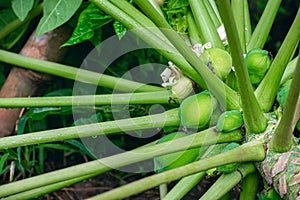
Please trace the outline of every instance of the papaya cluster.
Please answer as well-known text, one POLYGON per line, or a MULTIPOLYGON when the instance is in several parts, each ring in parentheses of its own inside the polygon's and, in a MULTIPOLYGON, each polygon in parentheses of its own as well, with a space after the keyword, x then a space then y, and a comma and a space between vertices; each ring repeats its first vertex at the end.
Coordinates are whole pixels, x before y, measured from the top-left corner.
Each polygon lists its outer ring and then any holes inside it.
MULTIPOLYGON (((190 129, 198 131, 214 126, 216 131, 221 134, 225 134, 229 132, 241 129, 244 123, 243 118, 242 111, 238 110, 221 110, 217 101, 207 89, 195 95, 185 97, 181 97, 181 101, 178 114, 181 122, 181 125, 186 128, 187 132, 177 132, 169 134, 159 140, 158 143, 169 141, 180 137, 184 137, 190 129)), ((227 51, 215 48, 206 49, 200 57, 200 59, 211 71, 228 85, 237 91, 237 85, 235 77, 235 73, 232 66, 232 60, 230 55, 227 51)), ((255 87, 262 81, 270 66, 272 60, 269 52, 258 48, 249 51, 245 57, 245 61, 251 83, 255 87)), ((198 159, 199 153, 199 149, 193 149, 185 151, 179 152, 157 157, 154 159, 155 171, 160 172, 182 166, 198 159)), ((277 101, 282 108, 284 108, 291 83, 291 79, 282 84, 277 95, 277 101)), ((232 163, 213 169, 223 173, 229 173, 235 170, 239 167, 239 163, 232 163)), ((239 146, 239 144, 234 142, 228 144, 220 150, 220 153, 228 151, 239 146)), ((183 88, 177 87, 173 94, 183 94, 182 89, 183 88)), ((300 132, 300 119, 296 127, 300 132)), ((190 89, 183 95, 185 96, 191 93, 190 89)), ((189 87, 191 87, 190 83, 188 81, 189 87)))

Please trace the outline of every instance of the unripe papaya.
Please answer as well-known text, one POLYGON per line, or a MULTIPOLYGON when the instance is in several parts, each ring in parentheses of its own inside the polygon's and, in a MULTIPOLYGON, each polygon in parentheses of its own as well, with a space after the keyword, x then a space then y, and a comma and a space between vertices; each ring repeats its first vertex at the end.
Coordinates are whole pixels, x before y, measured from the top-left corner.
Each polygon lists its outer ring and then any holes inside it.
POLYGON ((279 104, 283 107, 285 106, 286 101, 290 87, 292 80, 293 79, 291 79, 287 80, 284 84, 283 83, 280 87, 277 94, 277 98, 276 98, 279 104))
POLYGON ((179 116, 181 120, 182 125, 188 128, 204 128, 208 123, 212 115, 214 109, 215 101, 211 96, 209 92, 208 91, 204 91, 200 93, 189 97, 185 99, 184 99, 179 108, 179 116))
MULTIPOLYGON (((154 158, 154 171, 158 172, 162 172, 168 170, 178 167, 179 167, 194 161, 197 157, 199 153, 199 149, 197 148, 195 149, 191 149, 174 153, 168 154, 154 158)), ((187 134, 183 132, 176 132, 169 134, 161 138, 157 143, 161 143, 173 140, 182 137, 186 136, 187 134)))
POLYGON ((245 60, 248 71, 250 78, 252 84, 258 84, 263 78, 271 63, 271 60, 269 56, 269 52, 265 50, 263 50, 259 48, 254 48, 247 53, 245 60))
MULTIPOLYGON (((230 164, 225 165, 221 166, 218 166, 217 169, 219 172, 227 173, 230 173, 236 170, 240 165, 240 163, 232 163, 230 164)), ((225 148, 220 152, 222 153, 226 152, 235 148, 241 145, 237 144, 239 143, 232 142, 225 146, 225 148)))
POLYGON ((216 126, 217 130, 221 132, 229 132, 235 130, 239 128, 243 125, 243 118, 241 112, 238 110, 232 110, 230 111, 226 111, 219 116, 216 126))
POLYGON ((297 123, 296 128, 299 132, 300 130, 300 118, 297 123))
POLYGON ((211 49, 207 49, 200 57, 203 62, 219 77, 224 81, 230 72, 232 67, 232 59, 230 55, 227 51, 217 48, 209 48, 211 49))

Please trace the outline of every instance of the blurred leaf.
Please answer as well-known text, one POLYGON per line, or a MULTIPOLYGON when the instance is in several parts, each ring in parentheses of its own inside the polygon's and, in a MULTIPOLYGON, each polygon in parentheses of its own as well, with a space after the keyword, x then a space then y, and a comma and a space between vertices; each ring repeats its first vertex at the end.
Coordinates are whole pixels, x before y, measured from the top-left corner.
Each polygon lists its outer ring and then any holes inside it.
POLYGON ((57 90, 47 93, 45 96, 49 97, 58 96, 71 96, 73 92, 73 90, 71 89, 61 89, 57 90))
MULTIPOLYGON (((25 24, 21 26, 4 38, 0 43, 1 46, 6 49, 10 49, 20 38, 24 33, 28 27, 29 23, 25 23, 25 24)), ((6 26, 13 21, 17 19, 16 15, 13 12, 11 8, 8 9, 0 10, 0 29, 2 29, 6 26)))
POLYGON ((188 25, 187 24, 187 18, 186 16, 189 4, 188 0, 169 0, 164 6, 162 9, 165 13, 167 17, 167 20, 174 29, 174 30, 178 32, 185 33, 187 30, 188 25))
POLYGON ((189 1, 187 0, 171 0, 167 1, 167 9, 172 10, 179 9, 183 7, 185 7, 189 5, 189 1))
POLYGON ((101 40, 101 32, 98 31, 101 27, 113 20, 112 19, 111 16, 108 15, 103 12, 97 8, 94 4, 91 4, 80 14, 77 25, 70 39, 61 46, 68 46, 80 43, 86 40, 92 40, 94 45, 95 40, 99 45, 99 42, 97 42, 101 40))
POLYGON ((93 153, 89 151, 83 143, 78 141, 74 139, 70 139, 72 140, 66 140, 65 142, 70 144, 78 148, 79 150, 80 148, 80 152, 84 154, 89 156, 89 157, 93 159, 97 159, 97 158, 93 153))
POLYGON ((96 113, 98 114, 95 114, 91 116, 88 118, 81 118, 75 121, 74 124, 77 126, 82 125, 89 124, 97 122, 99 122, 103 121, 103 118, 101 113, 96 113))
POLYGON ((125 26, 118 21, 115 21, 113 24, 114 29, 119 39, 121 40, 124 35, 125 35, 127 30, 125 26))
POLYGON ((7 8, 11 7, 11 0, 1 0, 0 3, 0 8, 7 8))
POLYGON ((13 0, 12 3, 12 8, 17 17, 22 21, 25 19, 29 12, 32 8, 34 4, 34 0, 13 0))
POLYGON ((45 0, 44 3, 44 12, 43 16, 38 25, 36 34, 38 38, 41 35, 58 27, 67 21, 73 16, 76 11, 80 6, 82 2, 81 0, 75 0, 71 1, 63 0, 45 0))
POLYGON ((48 148, 60 150, 66 151, 79 152, 81 151, 76 149, 75 148, 65 144, 51 143, 47 143, 49 144, 41 144, 36 147, 39 148, 48 148))
POLYGON ((7 153, 3 155, 2 155, 0 159, 0 176, 3 172, 3 169, 6 161, 7 161, 9 154, 7 153))

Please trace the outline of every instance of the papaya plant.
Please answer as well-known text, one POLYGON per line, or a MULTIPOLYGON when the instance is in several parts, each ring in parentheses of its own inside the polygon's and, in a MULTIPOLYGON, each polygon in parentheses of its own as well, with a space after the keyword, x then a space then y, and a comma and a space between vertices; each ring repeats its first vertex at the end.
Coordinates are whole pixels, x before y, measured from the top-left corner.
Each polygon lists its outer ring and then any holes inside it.
MULTIPOLYGON (((200 199, 211 199, 228 198, 229 191, 242 181, 240 199, 264 198, 269 195, 278 198, 296 200, 300 198, 300 152, 299 139, 293 133, 300 129, 300 66, 298 45, 300 36, 300 11, 299 7, 292 24, 274 59, 270 59, 270 54, 264 47, 282 0, 268 1, 261 17, 252 34, 248 0, 184 0, 178 1, 136 0, 132 1, 120 0, 103 0, 75 1, 70 4, 59 1, 44 0, 41 4, 30 0, 21 10, 22 1, 12 1, 12 5, 3 3, 3 8, 15 13, 8 23, 1 25, 0 39, 6 39, 11 45, 1 46, 8 49, 20 40, 24 32, 16 28, 20 26, 31 26, 26 23, 42 15, 37 25, 36 38, 66 23, 73 27, 73 32, 69 39, 62 44, 60 48, 74 48, 86 41, 95 46, 92 55, 105 54, 103 58, 92 62, 86 59, 81 68, 49 61, 26 57, 4 49, 0 50, 0 62, 74 81, 73 95, 36 97, 0 98, 1 108, 40 108, 61 113, 65 107, 72 107, 74 121, 71 125, 49 130, 42 130, 0 138, 0 170, 1 174, 5 163, 11 156, 12 149, 67 141, 71 144, 79 146, 95 160, 0 185, 0 197, 4 199, 32 199, 113 170, 148 160, 153 166, 150 171, 155 173, 130 183, 89 198, 92 199, 123 199, 160 185, 161 199, 181 199, 207 175, 216 176, 217 180, 200 199), (112 61, 104 59, 109 55, 120 56, 117 50, 124 48, 118 46, 111 52, 105 48, 104 31, 110 27, 116 32, 118 44, 128 45, 127 40, 140 44, 143 48, 155 50, 156 58, 163 57, 160 61, 164 64, 164 69, 156 74, 162 78, 161 85, 142 82, 143 77, 152 76, 147 70, 142 78, 119 75, 112 66, 106 66, 109 72, 84 68, 86 63, 98 64, 99 68, 112 61), (125 151, 120 151, 104 157, 96 157, 101 145, 94 144, 97 140, 109 143, 109 137, 127 135, 133 131, 147 135, 147 129, 159 129, 164 134, 157 134, 157 138, 125 151), (118 118, 124 111, 110 112, 113 116, 101 115, 106 105, 112 110, 124 105, 139 106, 156 105, 161 104, 165 110, 152 114, 150 109, 138 116, 118 118), (82 112, 91 109, 95 115, 78 118, 82 112), (166 184, 178 180, 177 184, 167 192, 166 184), (258 190, 259 182, 265 189, 258 190), (85 89, 78 92, 81 83, 85 89), (73 142, 80 137, 81 143, 73 142)), ((155 74, 155 66, 151 73, 155 74)), ((136 58, 141 59, 141 53, 136 58)))

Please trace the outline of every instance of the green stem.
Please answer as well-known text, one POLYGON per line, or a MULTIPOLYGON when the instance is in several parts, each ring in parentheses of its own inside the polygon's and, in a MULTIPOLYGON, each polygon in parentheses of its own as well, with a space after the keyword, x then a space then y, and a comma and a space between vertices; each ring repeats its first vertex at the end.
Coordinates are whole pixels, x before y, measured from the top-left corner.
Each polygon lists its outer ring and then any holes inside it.
POLYGON ((210 188, 200 199, 201 200, 205 199, 206 200, 212 200, 219 199, 227 193, 245 177, 256 170, 255 166, 251 163, 244 163, 237 169, 240 171, 235 171, 231 173, 227 174, 222 174, 218 179, 210 188))
MULTIPOLYGON (((234 131, 230 133, 218 134, 214 127, 198 133, 176 139, 168 142, 152 145, 148 145, 136 149, 97 160, 63 169, 37 176, 0 186, 0 197, 7 196, 42 187, 52 185, 53 186, 52 191, 58 189, 57 185, 63 181, 72 181, 72 179, 76 179, 76 181, 81 181, 86 179, 106 172, 110 170, 145 160, 150 159, 154 157, 188 149, 193 148, 200 148, 198 147, 219 143, 225 143, 233 141, 242 141, 242 136, 241 131, 234 131)), ((254 160, 262 156, 258 151, 254 160)), ((257 149, 255 143, 252 148, 256 151, 257 149)), ((34 197, 39 196, 36 192, 34 197)), ((60 185, 60 187, 64 187, 64 185, 60 185)), ((251 149, 248 153, 252 152, 251 149)), ((65 182, 69 184, 71 182, 65 182)))
POLYGON ((155 12, 155 11, 147 1, 141 0, 134 1, 139 5, 142 10, 155 22, 158 26, 163 28, 162 30, 171 42, 177 49, 194 68, 202 77, 207 85, 209 90, 217 99, 224 108, 235 109, 239 109, 240 107, 239 103, 239 99, 235 91, 234 91, 225 84, 218 77, 212 73, 204 63, 200 61, 200 60, 192 50, 188 47, 183 39, 174 31, 172 29, 168 23, 165 19, 161 18, 159 14, 155 12))
POLYGON ((263 111, 268 112, 272 106, 277 93, 282 76, 286 67, 295 48, 298 43, 300 36, 300 10, 299 8, 293 23, 279 50, 267 73, 257 88, 255 92, 258 100, 263 111))
POLYGON ((298 101, 300 94, 300 61, 298 61, 297 64, 294 77, 290 86, 290 89, 287 98, 286 102, 287 102, 284 108, 282 118, 281 118, 279 123, 271 140, 270 147, 271 150, 278 152, 285 152, 289 150, 294 143, 293 138, 294 137, 293 132, 300 115, 300 108, 298 102, 298 101))
POLYGON ((251 200, 256 199, 257 192, 259 184, 259 175, 257 171, 256 171, 243 178, 242 183, 242 187, 241 185, 242 190, 240 194, 240 200, 251 200))
POLYGON ((146 92, 164 90, 164 88, 148 85, 107 75, 86 70, 68 66, 66 65, 51 62, 28 57, 2 50, 0 50, 0 61, 6 63, 28 69, 61 77, 82 82, 96 85, 116 90, 128 92, 146 92))
MULTIPOLYGON (((135 34, 159 52, 166 58, 172 61, 177 66, 188 76, 199 84, 201 88, 206 88, 205 84, 202 79, 199 75, 190 65, 185 59, 172 45, 155 25, 153 25, 153 22, 147 18, 139 11, 126 1, 117 1, 112 4, 111 2, 102 0, 90 0, 90 2, 97 6, 100 9, 122 23, 126 28, 131 30, 135 34), (142 20, 145 24, 140 24, 136 19, 142 20)), ((160 13, 158 12, 159 16, 162 17, 160 13)))
POLYGON ((224 49, 224 46, 219 36, 216 28, 212 20, 210 15, 207 10, 203 1, 195 0, 189 0, 190 5, 196 24, 200 32, 203 43, 211 42, 213 47, 217 48, 224 49))
POLYGON ((282 0, 271 0, 273 1, 268 1, 268 2, 258 23, 255 29, 247 47, 247 51, 248 51, 254 48, 263 48, 266 41, 268 37, 274 21, 278 10, 280 6, 282 0))
POLYGON ((37 199, 37 197, 40 197, 44 195, 72 185, 79 182, 87 179, 93 177, 97 176, 97 174, 93 175, 90 175, 79 177, 65 181, 57 182, 59 183, 52 184, 45 186, 36 188, 31 190, 27 190, 23 192, 8 196, 9 197, 2 198, 2 200, 16 200, 33 199, 37 199))
POLYGON ((4 39, 6 36, 24 24, 41 14, 43 10, 43 3, 41 3, 31 11, 23 21, 21 21, 18 19, 15 20, 6 25, 2 30, 1 28, 0 35, 0 40, 4 39))
POLYGON ((233 15, 237 29, 238 34, 240 43, 242 48, 242 51, 245 55, 246 51, 245 33, 245 17, 244 10, 245 8, 244 4, 244 0, 232 0, 231 2, 231 6, 233 14, 233 15))
POLYGON ((245 34, 245 39, 246 47, 247 47, 250 40, 252 36, 252 29, 251 25, 250 12, 248 2, 248 0, 243 0, 244 2, 244 12, 245 34))
POLYGON ((200 172, 195 174, 182 178, 162 200, 168 200, 181 199, 191 190, 206 176, 206 172, 200 172))
POLYGON ((167 184, 165 183, 164 183, 160 185, 159 186, 160 199, 163 199, 166 195, 168 192, 167 184))
POLYGON ((219 22, 222 23, 222 22, 217 6, 215 0, 208 0, 211 6, 214 11, 214 13, 215 13, 217 17, 219 22))
POLYGON ((259 104, 255 96, 250 80, 244 59, 243 54, 238 35, 234 20, 233 15, 230 8, 230 4, 228 0, 218 0, 217 3, 220 9, 219 11, 223 21, 225 28, 229 44, 231 49, 231 53, 233 61, 233 65, 235 66, 235 71, 242 103, 243 115, 246 127, 248 132, 259 133, 263 132, 266 129, 267 121, 262 111, 259 106, 259 104))
POLYGON ((198 161, 165 172, 150 176, 134 182, 101 194, 90 198, 90 200, 122 199, 141 192, 146 190, 157 186, 163 183, 166 183, 177 180, 183 177, 202 171, 215 167, 226 164, 236 162, 259 161, 263 160, 265 157, 265 152, 262 141, 253 141, 231 150, 224 153, 219 154, 215 156, 198 161))
MULTIPOLYGON (((164 198, 163 200, 168 200, 181 199, 191 190, 206 176, 206 172, 203 171, 183 178, 172 188, 164 198)), ((223 146, 223 147, 227 144, 225 143, 221 143, 223 144, 213 145, 212 145, 206 148, 202 148, 200 152, 204 152, 203 156, 199 156, 200 158, 201 159, 213 156, 221 152, 220 147, 223 146)))
MULTIPOLYGON (((33 107, 51 107, 74 106, 84 106, 93 105, 91 106, 97 105, 97 106, 101 105, 124 104, 168 104, 169 100, 172 95, 172 92, 168 90, 163 90, 165 91, 149 92, 134 93, 116 94, 90 95, 74 96, 68 96, 46 97, 36 97, 24 98, 20 97, 16 98, 0 98, 0 107, 5 108, 20 108, 24 107, 28 108, 33 107)), ((172 100, 170 103, 174 103, 172 100)))
POLYGON ((178 115, 178 109, 173 109, 160 114, 139 117, 112 121, 108 121, 104 122, 71 127, 57 129, 37 132, 20 135, 5 137, 0 139, 0 150, 3 149, 13 148, 21 146, 51 142, 67 140, 68 139, 88 137, 92 136, 105 135, 111 135, 115 133, 137 130, 152 128, 156 128, 166 126, 180 126, 180 121, 178 115))
POLYGON ((216 29, 217 28, 220 26, 221 26, 221 22, 218 17, 219 14, 217 8, 216 10, 214 9, 212 3, 211 5, 211 1, 207 0, 204 0, 204 2, 207 12, 208 12, 211 19, 216 29))
POLYGON ((191 40, 192 45, 196 44, 198 44, 196 43, 201 44, 201 39, 195 23, 194 18, 190 10, 188 10, 187 16, 188 26, 188 30, 189 36, 191 40))
POLYGON ((286 67, 286 68, 280 82, 280 86, 281 85, 287 81, 288 80, 292 78, 293 78, 297 62, 299 60, 299 56, 298 56, 295 58, 291 61, 290 61, 286 67))

